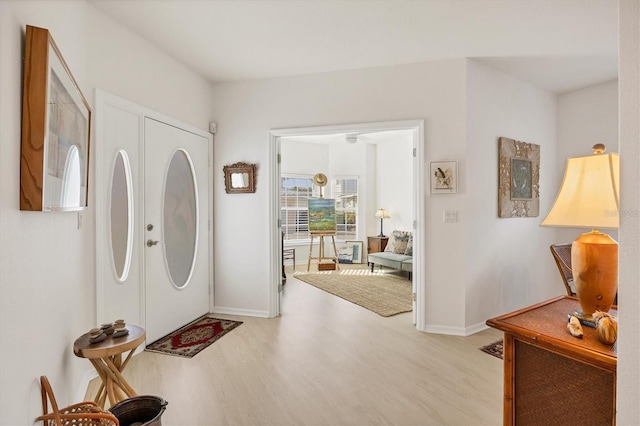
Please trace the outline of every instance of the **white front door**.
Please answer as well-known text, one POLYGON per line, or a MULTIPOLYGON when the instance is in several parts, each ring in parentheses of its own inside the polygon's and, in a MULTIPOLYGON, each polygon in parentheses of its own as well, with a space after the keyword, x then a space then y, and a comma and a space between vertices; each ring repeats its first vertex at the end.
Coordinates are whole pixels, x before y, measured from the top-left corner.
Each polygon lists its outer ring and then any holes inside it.
POLYGON ((144 199, 145 289, 145 307, 147 342, 152 342, 209 312, 209 275, 208 206, 210 202, 208 195, 208 172, 209 144, 206 138, 150 118, 145 118, 144 199))

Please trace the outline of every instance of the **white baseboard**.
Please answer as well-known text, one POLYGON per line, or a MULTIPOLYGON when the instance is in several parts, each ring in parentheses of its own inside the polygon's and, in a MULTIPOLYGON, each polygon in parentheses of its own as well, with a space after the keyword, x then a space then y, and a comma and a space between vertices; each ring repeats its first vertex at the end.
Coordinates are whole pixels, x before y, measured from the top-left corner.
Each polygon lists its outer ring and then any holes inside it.
POLYGON ((214 307, 211 313, 214 314, 222 314, 253 317, 265 318, 269 318, 269 312, 267 311, 248 310, 235 308, 231 308, 218 306, 214 306, 214 307))
POLYGON ((484 330, 488 328, 485 323, 480 323, 467 327, 455 327, 445 326, 429 325, 425 326, 423 330, 428 333, 440 334, 460 336, 468 336, 484 330))
POLYGON ((466 328, 467 336, 474 334, 487 329, 489 328, 484 321, 471 326, 467 327, 466 328))
POLYGON ((424 327, 424 331, 428 333, 440 334, 460 336, 466 336, 465 332, 466 332, 465 328, 459 327, 442 326, 432 325, 428 325, 424 327))

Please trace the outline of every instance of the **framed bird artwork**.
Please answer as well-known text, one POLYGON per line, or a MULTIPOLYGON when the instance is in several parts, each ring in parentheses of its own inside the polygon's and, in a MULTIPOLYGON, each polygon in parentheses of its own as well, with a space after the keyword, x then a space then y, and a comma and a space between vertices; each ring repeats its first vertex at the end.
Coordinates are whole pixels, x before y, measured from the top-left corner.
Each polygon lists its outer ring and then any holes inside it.
POLYGON ((457 161, 439 161, 430 163, 430 172, 431 194, 456 194, 458 189, 457 161))

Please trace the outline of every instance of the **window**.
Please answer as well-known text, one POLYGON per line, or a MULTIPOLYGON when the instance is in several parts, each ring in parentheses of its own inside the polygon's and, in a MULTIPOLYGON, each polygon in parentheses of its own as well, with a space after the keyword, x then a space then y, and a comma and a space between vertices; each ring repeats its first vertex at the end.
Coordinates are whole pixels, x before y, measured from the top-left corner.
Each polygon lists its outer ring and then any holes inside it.
POLYGON ((309 238, 308 198, 314 196, 313 176, 295 175, 282 175, 280 192, 281 196, 280 207, 281 225, 285 240, 297 240, 309 238))
POLYGON ((332 196, 336 201, 336 218, 337 228, 336 237, 340 240, 353 240, 357 238, 357 223, 358 201, 358 178, 352 177, 345 177, 331 180, 331 190, 332 196))
MULTIPOLYGON (((313 184, 313 175, 283 175, 281 177, 281 188, 280 213, 281 225, 285 241, 300 240, 309 240, 308 198, 319 197, 319 188, 313 184)), ((335 199, 337 232, 336 237, 340 240, 352 240, 357 238, 358 185, 358 179, 353 177, 331 179, 331 197, 335 199)), ((324 194, 327 199, 329 194, 324 194)))

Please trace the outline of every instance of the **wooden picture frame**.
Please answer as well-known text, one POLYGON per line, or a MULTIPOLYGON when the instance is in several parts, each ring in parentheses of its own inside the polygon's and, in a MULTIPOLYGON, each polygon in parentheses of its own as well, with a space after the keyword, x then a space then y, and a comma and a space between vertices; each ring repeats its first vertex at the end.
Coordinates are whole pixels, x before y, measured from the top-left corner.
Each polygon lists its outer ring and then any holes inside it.
POLYGON ((538 145, 501 137, 499 141, 499 177, 498 200, 498 216, 502 218, 523 217, 539 217, 539 210, 540 146, 538 145))
POLYGON ((242 162, 238 162, 231 165, 224 166, 223 169, 225 180, 225 187, 226 193, 255 193, 256 189, 256 171, 257 167, 256 165, 242 162))
POLYGON ((436 162, 430 162, 430 186, 432 195, 443 194, 456 194, 458 191, 458 180, 457 161, 438 161, 436 162))
POLYGON ((358 264, 362 263, 363 251, 363 241, 345 241, 346 246, 351 246, 353 250, 352 253, 352 263, 357 264, 358 264))
POLYGON ((24 61, 20 189, 20 209, 31 211, 74 211, 85 210, 88 205, 88 192, 91 110, 79 87, 48 30, 27 25, 26 30, 24 61))

